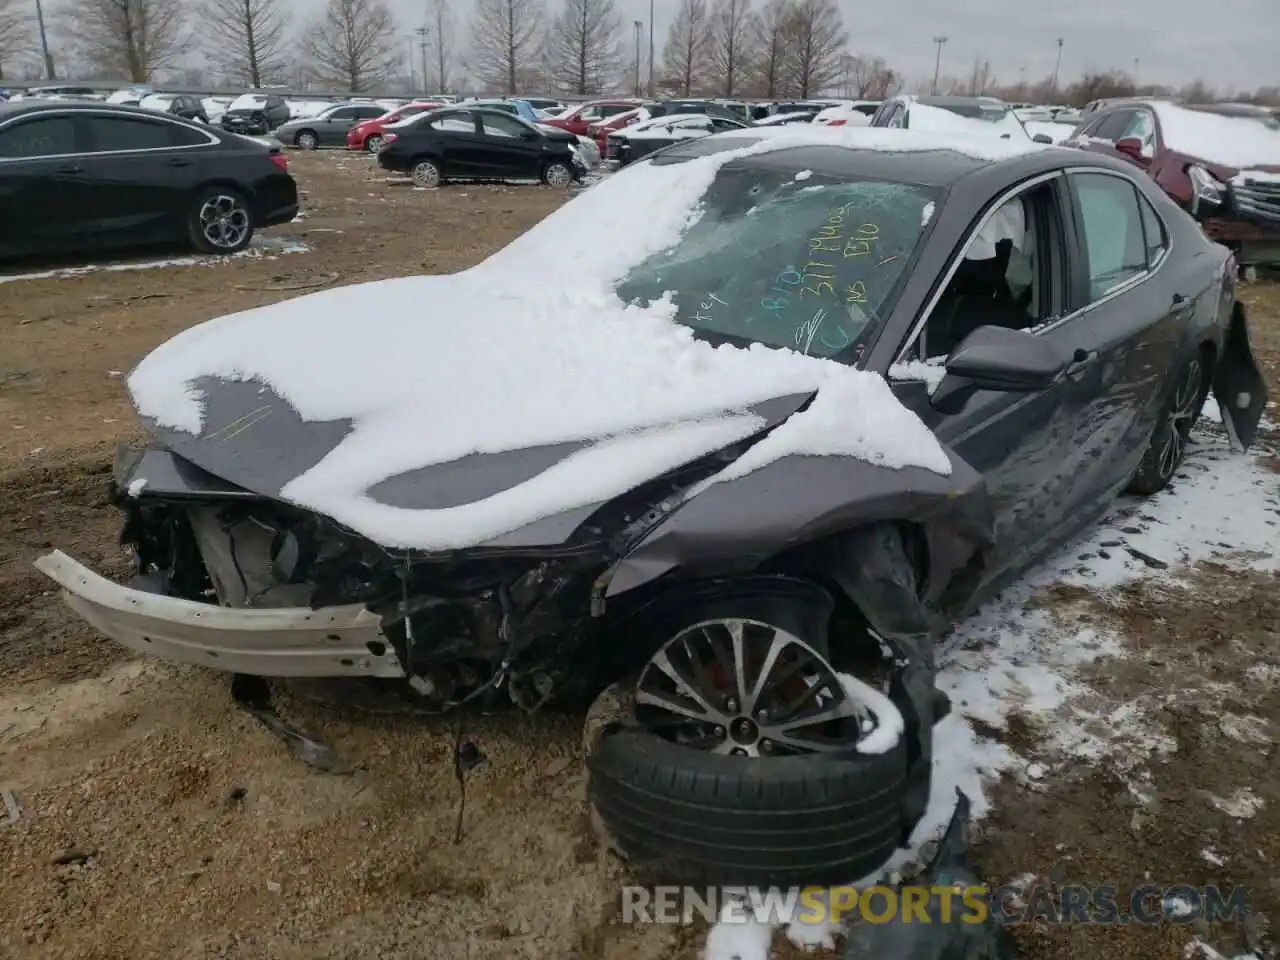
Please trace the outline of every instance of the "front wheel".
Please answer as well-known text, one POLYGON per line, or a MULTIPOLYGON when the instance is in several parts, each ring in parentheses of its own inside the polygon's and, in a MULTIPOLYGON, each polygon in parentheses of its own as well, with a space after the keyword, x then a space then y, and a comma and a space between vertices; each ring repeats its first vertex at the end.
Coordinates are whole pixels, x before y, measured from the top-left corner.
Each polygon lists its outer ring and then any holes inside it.
POLYGON ((615 684, 601 695, 587 716, 586 743, 591 820, 602 843, 634 866, 672 871, 671 876, 719 884, 796 885, 844 882, 870 874, 888 860, 904 836, 908 755, 898 708, 872 687, 837 673, 818 647, 797 635, 795 625, 774 624, 743 614, 691 618, 650 660, 634 683, 615 684))
POLYGON ((1146 451, 1129 488, 1130 492, 1141 495, 1151 495, 1164 488, 1182 463, 1192 428, 1199 416, 1209 389, 1209 381, 1206 358, 1198 353, 1183 366, 1164 408, 1158 418, 1146 451))
POLYGON ((546 165, 543 171, 542 179, 545 184, 555 187, 567 187, 573 180, 573 172, 567 164, 559 162, 553 162, 546 165))
POLYGON ((305 150, 315 150, 318 146, 318 135, 311 131, 300 131, 295 138, 295 146, 300 149, 305 150))
POLYGON ((254 228, 252 211, 244 197, 230 188, 218 186, 202 190, 192 203, 188 217, 188 231, 192 243, 200 252, 221 255, 234 254, 246 248, 252 239, 254 228))

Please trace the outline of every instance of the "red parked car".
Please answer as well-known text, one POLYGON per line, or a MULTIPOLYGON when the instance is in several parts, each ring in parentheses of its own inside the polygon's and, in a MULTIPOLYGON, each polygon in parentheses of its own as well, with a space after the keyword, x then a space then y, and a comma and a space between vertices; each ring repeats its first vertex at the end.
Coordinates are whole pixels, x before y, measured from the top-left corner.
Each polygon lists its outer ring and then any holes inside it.
POLYGON ((347 135, 347 149, 376 153, 382 144, 384 127, 422 113, 441 108, 445 104, 429 101, 414 101, 373 119, 364 121, 351 128, 347 135))
POLYGON ((1069 146, 1121 157, 1144 170, 1171 197, 1200 221, 1209 236, 1236 251, 1241 266, 1280 263, 1280 121, 1262 109, 1250 112, 1227 105, 1186 106, 1158 100, 1109 101, 1092 111, 1065 142, 1069 146))
POLYGON ((561 116, 538 121, 543 124, 565 130, 579 136, 586 136, 590 125, 629 111, 635 110, 639 101, 629 100, 602 100, 585 103, 571 109, 561 116))
POLYGON ((616 114, 604 120, 592 124, 588 127, 586 135, 594 139, 599 148, 603 158, 607 149, 607 139, 610 134, 649 118, 649 111, 642 107, 634 107, 630 110, 616 114))

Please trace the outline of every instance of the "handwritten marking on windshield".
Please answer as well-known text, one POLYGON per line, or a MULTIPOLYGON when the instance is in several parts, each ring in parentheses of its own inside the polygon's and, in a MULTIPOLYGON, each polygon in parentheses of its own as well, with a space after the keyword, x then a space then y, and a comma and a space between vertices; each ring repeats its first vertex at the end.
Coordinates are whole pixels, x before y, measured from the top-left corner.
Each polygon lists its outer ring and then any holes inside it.
POLYGON ((891 255, 878 262, 877 266, 883 266, 892 262, 900 258, 898 255, 891 255))
POLYGON ((798 347, 803 343, 801 353, 808 355, 812 342, 817 335, 826 317, 826 308, 819 308, 811 319, 799 325, 795 334, 795 341, 798 347))

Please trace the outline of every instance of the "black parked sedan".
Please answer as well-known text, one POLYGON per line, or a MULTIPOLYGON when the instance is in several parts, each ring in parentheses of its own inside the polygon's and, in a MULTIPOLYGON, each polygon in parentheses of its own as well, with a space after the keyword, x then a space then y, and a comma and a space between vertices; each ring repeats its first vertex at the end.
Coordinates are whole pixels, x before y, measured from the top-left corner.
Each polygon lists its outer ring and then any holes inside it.
POLYGON ((256 229, 290 221, 298 211, 297 187, 279 150, 199 124, 134 108, 97 104, 21 101, 0 106, 0 256, 7 257, 185 242, 206 253, 230 254, 246 247, 256 229))
POLYGON ((1237 446, 1250 444, 1267 400, 1226 251, 1139 170, 1080 151, 900 132, 890 153, 882 131, 741 131, 680 143, 606 180, 464 274, 378 281, 222 319, 165 344, 133 371, 128 384, 154 444, 118 458, 114 486, 139 576, 132 587, 105 579, 59 551, 37 561, 91 623, 137 652, 247 675, 382 678, 385 697, 414 696, 419 709, 453 710, 484 694, 535 711, 550 697, 600 693, 586 719, 587 787, 602 840, 629 859, 728 883, 766 886, 842 882, 876 871, 920 822, 930 795, 932 732, 947 703, 935 686, 936 646, 956 620, 1089 524, 1124 490, 1146 495, 1169 483, 1210 391, 1237 446), (508 380, 507 402, 493 391, 494 372, 508 380))
POLYGON ((283 98, 277 95, 257 94, 246 94, 237 98, 230 104, 220 120, 221 126, 227 131, 248 135, 266 135, 289 120, 291 114, 289 106, 283 98))
POLYGON ((435 187, 448 179, 502 180, 507 179, 539 179, 552 186, 566 186, 585 175, 587 168, 578 153, 576 136, 567 132, 533 125, 500 110, 485 108, 445 108, 422 116, 403 127, 384 129, 382 148, 377 155, 380 166, 391 171, 409 173, 417 186, 435 187))

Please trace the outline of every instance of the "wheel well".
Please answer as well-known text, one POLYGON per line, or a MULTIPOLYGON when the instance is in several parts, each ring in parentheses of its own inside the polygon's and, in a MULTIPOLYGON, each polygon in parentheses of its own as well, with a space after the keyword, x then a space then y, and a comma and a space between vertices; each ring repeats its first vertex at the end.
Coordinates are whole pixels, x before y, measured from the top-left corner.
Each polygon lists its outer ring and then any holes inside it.
POLYGON ((196 187, 192 195, 193 197, 210 188, 222 188, 231 190, 243 197, 252 204, 253 198, 253 192, 242 184, 223 178, 216 178, 202 182, 196 187))

